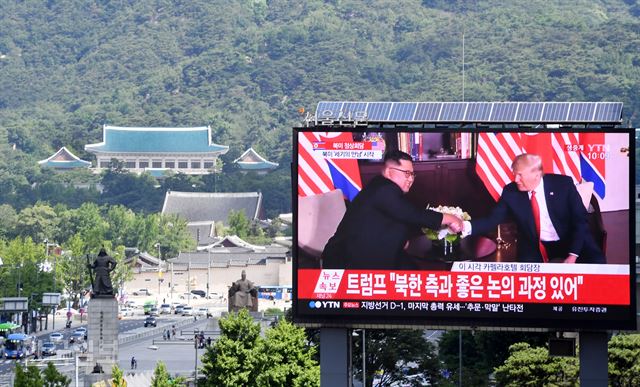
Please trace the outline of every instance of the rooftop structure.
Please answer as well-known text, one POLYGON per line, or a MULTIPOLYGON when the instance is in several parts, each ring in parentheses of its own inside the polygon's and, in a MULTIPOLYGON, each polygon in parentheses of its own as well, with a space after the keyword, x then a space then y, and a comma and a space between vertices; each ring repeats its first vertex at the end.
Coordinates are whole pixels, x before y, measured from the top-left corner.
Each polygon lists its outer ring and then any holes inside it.
POLYGON ((91 162, 83 160, 79 158, 65 147, 64 146, 58 150, 58 151, 48 158, 43 160, 38 161, 38 164, 43 167, 46 167, 58 170, 65 170, 83 168, 88 168, 91 166, 91 162))
POLYGON ((103 129, 103 142, 85 145, 85 150, 96 155, 96 170, 99 171, 110 167, 112 158, 124 162, 124 167, 133 172, 148 172, 155 176, 161 175, 166 171, 174 171, 189 174, 207 174, 214 171, 217 158, 228 151, 228 146, 215 144, 211 140, 211 127, 165 128, 121 127, 105 125, 103 129))
POLYGON ((265 174, 270 171, 278 167, 278 163, 271 162, 267 160, 256 152, 253 148, 249 148, 239 157, 233 162, 237 164, 239 169, 246 172, 251 171, 256 172, 260 174, 265 174))

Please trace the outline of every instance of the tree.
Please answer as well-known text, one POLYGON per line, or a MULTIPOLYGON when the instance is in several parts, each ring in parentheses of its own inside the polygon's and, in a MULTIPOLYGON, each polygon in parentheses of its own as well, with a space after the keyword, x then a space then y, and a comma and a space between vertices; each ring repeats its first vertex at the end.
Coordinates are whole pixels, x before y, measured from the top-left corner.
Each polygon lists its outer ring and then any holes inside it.
POLYGON ((18 215, 16 227, 20 235, 25 236, 29 236, 36 241, 42 241, 57 234, 59 223, 58 217, 53 208, 45 204, 39 203, 31 207, 23 209, 18 215))
POLYGON ((456 331, 446 331, 439 339, 439 357, 445 369, 451 373, 453 382, 457 382, 459 375, 459 337, 462 337, 462 346, 463 384, 476 385, 482 385, 488 382, 489 375, 493 372, 495 367, 502 365, 509 355, 509 347, 513 344, 519 342, 526 342, 534 346, 545 346, 548 339, 548 333, 516 332, 464 331, 456 331))
POLYGON ((26 371, 22 363, 16 362, 15 374, 14 387, 42 387, 44 386, 42 378, 40 373, 37 367, 32 365, 27 366, 26 371))
POLYGON ((640 335, 636 334, 620 334, 613 337, 609 342, 608 348, 609 358, 608 370, 610 386, 627 386, 640 385, 640 335))
POLYGON ((159 361, 156 365, 151 383, 151 387, 164 387, 171 386, 171 378, 166 368, 166 366, 163 361, 159 361))
POLYGON ((44 380, 44 387, 65 387, 71 385, 71 379, 65 375, 59 372, 52 362, 48 362, 46 368, 42 372, 44 380))
POLYGON ((87 248, 83 240, 79 234, 75 234, 67 242, 63 244, 63 248, 67 255, 59 261, 60 270, 65 274, 62 278, 62 282, 66 293, 68 293, 74 308, 79 308, 80 298, 84 295, 87 288, 90 284, 90 280, 88 274, 87 263, 87 248))
POLYGON ((254 322, 248 311, 244 309, 237 313, 231 313, 225 318, 219 320, 221 336, 213 345, 208 348, 203 357, 203 374, 206 378, 204 386, 252 386, 257 377, 256 371, 258 364, 258 360, 255 348, 259 346, 260 338, 260 325, 254 322))
MULTIPOLYGON (((439 385, 441 367, 433 345, 424 336, 424 331, 420 329, 410 330, 395 330, 389 329, 381 330, 367 329, 365 335, 365 347, 367 370, 366 380, 372 380, 375 373, 382 374, 380 384, 387 385, 396 382, 409 382, 408 376, 414 375, 424 383, 430 383, 430 385, 439 385)), ((362 378, 362 340, 359 338, 354 341, 353 352, 354 356, 353 363, 362 378)))
POLYGON ((241 210, 235 211, 236 210, 231 210, 228 215, 229 234, 236 235, 241 238, 245 238, 249 235, 250 227, 250 222, 247 218, 245 213, 241 210))
POLYGON ((516 343, 509 348, 509 357, 502 366, 496 368, 495 373, 496 379, 500 386, 546 386, 550 385, 565 386, 575 386, 579 385, 578 375, 579 371, 578 359, 571 357, 565 357, 549 356, 547 348, 533 348, 527 343, 516 343))
POLYGON ((115 364, 112 367, 112 386, 115 387, 125 387, 126 383, 124 379, 123 372, 118 366, 119 365, 115 364))
POLYGON ((255 385, 260 386, 319 386, 320 378, 320 367, 314 359, 316 351, 314 347, 307 344, 304 328, 297 327, 284 319, 280 319, 278 325, 266 331, 266 336, 259 350, 260 365, 255 385))

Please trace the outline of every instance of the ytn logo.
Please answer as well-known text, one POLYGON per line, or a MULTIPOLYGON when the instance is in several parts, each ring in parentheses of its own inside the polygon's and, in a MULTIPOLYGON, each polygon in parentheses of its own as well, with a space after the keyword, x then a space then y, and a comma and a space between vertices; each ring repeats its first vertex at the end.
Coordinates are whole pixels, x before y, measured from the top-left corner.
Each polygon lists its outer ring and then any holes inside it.
POLYGON ((309 304, 309 308, 314 309, 328 308, 339 309, 340 307, 340 302, 338 301, 310 301, 309 304))

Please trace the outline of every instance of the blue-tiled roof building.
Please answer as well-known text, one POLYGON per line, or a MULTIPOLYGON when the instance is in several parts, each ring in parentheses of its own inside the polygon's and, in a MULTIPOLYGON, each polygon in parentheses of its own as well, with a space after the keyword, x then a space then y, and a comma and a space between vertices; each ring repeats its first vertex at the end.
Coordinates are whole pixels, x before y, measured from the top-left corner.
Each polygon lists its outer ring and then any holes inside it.
POLYGON ((66 170, 82 168, 88 168, 91 166, 91 162, 82 160, 75 155, 65 147, 62 147, 54 154, 48 158, 40 161, 38 163, 40 166, 50 168, 57 170, 66 170))
POLYGON ((264 174, 278 167, 278 163, 271 162, 267 160, 256 152, 253 148, 249 148, 238 158, 233 162, 243 171, 252 171, 256 172, 260 174, 264 174))
POLYGON ((85 145, 85 150, 96 155, 97 160, 96 165, 97 170, 109 168, 112 158, 123 162, 126 169, 138 173, 147 171, 156 176, 170 170, 187 174, 208 174, 214 170, 217 158, 228 151, 229 147, 212 143, 210 127, 162 128, 121 127, 105 125, 103 129, 103 142, 85 145))

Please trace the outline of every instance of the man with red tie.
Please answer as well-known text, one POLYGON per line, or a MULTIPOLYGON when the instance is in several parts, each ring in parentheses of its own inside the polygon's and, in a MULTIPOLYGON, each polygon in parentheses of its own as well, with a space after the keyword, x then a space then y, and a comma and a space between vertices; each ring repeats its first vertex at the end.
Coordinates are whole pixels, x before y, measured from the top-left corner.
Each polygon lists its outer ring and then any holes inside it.
POLYGON ((505 186, 497 204, 488 217, 465 222, 464 234, 485 234, 494 230, 496 226, 510 217, 516 222, 518 229, 517 252, 519 261, 530 262, 606 263, 606 258, 596 243, 588 227, 586 210, 571 177, 554 174, 544 174, 540 156, 533 154, 521 154, 514 159, 512 166, 515 181, 505 186))

